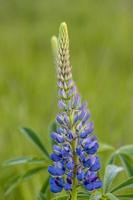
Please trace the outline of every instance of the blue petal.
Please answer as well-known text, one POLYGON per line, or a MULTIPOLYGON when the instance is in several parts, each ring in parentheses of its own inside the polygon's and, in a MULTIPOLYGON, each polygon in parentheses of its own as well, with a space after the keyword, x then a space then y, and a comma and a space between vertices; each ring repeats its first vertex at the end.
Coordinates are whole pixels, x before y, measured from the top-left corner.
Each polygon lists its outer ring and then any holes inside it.
POLYGON ((60 124, 62 125, 64 123, 63 118, 63 116, 59 114, 58 114, 56 118, 56 121, 60 124))
POLYGON ((86 112, 86 113, 82 121, 83 125, 90 117, 90 113, 86 112))
POLYGON ((71 140, 73 139, 73 135, 72 131, 69 130, 67 133, 68 139, 71 140))
POLYGON ((82 148, 78 147, 76 149, 77 156, 78 154, 80 157, 81 153, 81 149, 82 148))
POLYGON ((51 138, 58 143, 63 143, 64 141, 64 140, 63 136, 60 135, 55 132, 51 133, 51 138))
POLYGON ((74 166, 74 162, 68 161, 68 164, 67 162, 66 166, 68 170, 73 170, 74 166))
POLYGON ((86 138, 88 134, 88 130, 84 131, 80 134, 81 139, 82 138, 86 138))
POLYGON ((61 147, 57 145, 53 145, 53 148, 54 152, 58 153, 59 155, 61 152, 62 148, 61 147))
POLYGON ((77 173, 77 178, 80 182, 81 181, 84 179, 85 173, 82 171, 81 171, 77 173))
POLYGON ((102 186, 102 182, 99 180, 96 181, 87 183, 88 182, 84 182, 84 184, 85 188, 89 190, 90 191, 101 188, 102 186))
POLYGON ((55 178, 51 177, 50 180, 50 188, 51 192, 57 193, 62 191, 64 184, 63 179, 61 178, 55 178))
POLYGON ((66 105, 62 99, 58 101, 58 105, 60 109, 66 109, 66 105))
MULTIPOLYGON (((86 147, 85 150, 88 154, 95 154, 97 151, 99 147, 98 143, 95 143, 93 147, 89 148, 90 147, 86 147)), ((87 146, 87 145, 86 144, 86 146, 87 146)))
POLYGON ((87 183, 89 184, 84 184, 85 188, 90 191, 94 190, 95 188, 94 189, 94 184, 92 183, 87 183))
POLYGON ((51 159, 55 162, 59 161, 63 158, 62 157, 61 155, 58 155, 54 153, 53 152, 50 156, 51 159))
POLYGON ((51 175, 56 176, 60 176, 64 175, 65 171, 66 170, 53 166, 49 166, 48 169, 48 171, 51 175))
POLYGON ((64 189, 67 191, 72 189, 72 184, 65 183, 67 184, 64 185, 64 189))
POLYGON ((90 122, 86 124, 86 126, 85 130, 88 131, 88 134, 92 133, 94 129, 94 123, 92 122, 90 122))
POLYGON ((97 189, 101 188, 102 186, 102 181, 98 180, 99 181, 94 182, 94 188, 97 189))
POLYGON ((98 171, 101 167, 100 162, 98 157, 96 157, 96 160, 94 164, 90 167, 90 171, 98 171))
POLYGON ((87 168, 91 167, 93 162, 95 162, 92 160, 96 158, 91 157, 89 158, 87 157, 83 159, 83 163, 84 167, 89 167, 87 168))

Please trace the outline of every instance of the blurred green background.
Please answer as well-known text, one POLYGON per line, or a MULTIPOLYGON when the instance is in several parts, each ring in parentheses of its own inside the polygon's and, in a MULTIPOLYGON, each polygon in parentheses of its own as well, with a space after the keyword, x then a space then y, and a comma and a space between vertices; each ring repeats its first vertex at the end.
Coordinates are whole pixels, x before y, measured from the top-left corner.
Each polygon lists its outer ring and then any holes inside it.
MULTIPOLYGON (((57 111, 56 79, 50 44, 50 39, 52 35, 58 33, 59 24, 63 21, 67 22, 69 30, 71 54, 71 61, 73 68, 74 78, 84 99, 89 101, 89 107, 92 114, 92 118, 95 123, 95 131, 100 141, 106 142, 118 146, 133 142, 133 125, 132 121, 133 117, 133 22, 133 0, 105 0, 101 1, 81 0, 19 0, 0 0, 0 161, 21 155, 38 155, 38 151, 35 150, 32 144, 28 143, 18 130, 22 126, 27 126, 32 128, 39 132, 44 143, 50 148, 49 142, 48 127, 49 123, 53 120, 57 111)), ((2 192, 4 186, 11 174, 18 174, 28 168, 27 167, 5 168, 0 170, 0 199, 15 200, 31 200, 36 199, 37 194, 45 175, 37 176, 30 181, 20 185, 12 194, 4 198, 2 192)))

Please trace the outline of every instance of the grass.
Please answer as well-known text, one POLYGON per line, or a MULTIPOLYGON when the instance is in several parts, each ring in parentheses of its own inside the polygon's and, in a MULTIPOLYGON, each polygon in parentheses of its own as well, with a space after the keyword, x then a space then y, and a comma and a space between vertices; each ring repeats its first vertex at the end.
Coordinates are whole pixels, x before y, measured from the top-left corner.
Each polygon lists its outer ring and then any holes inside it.
MULTIPOLYGON (((50 39, 53 34, 58 32, 58 27, 61 21, 67 21, 71 43, 71 60, 73 67, 74 78, 84 99, 88 100, 98 138, 103 141, 118 146, 123 144, 132 143, 133 139, 132 133, 133 127, 132 118, 133 120, 133 58, 132 54, 133 48, 133 39, 132 35, 133 29, 132 23, 133 13, 133 3, 131 0, 103 1, 81 1, 57 0, 53 1, 41 0, 36 1, 26 0, 21 1, 17 0, 6 1, 2 0, 0 8, 0 161, 20 155, 37 155, 38 153, 25 139, 19 132, 19 128, 23 126, 31 127, 39 132, 47 146, 49 142, 48 125, 54 117, 57 110, 56 83, 55 70, 53 66, 50 44, 50 39)), ((43 180, 42 176, 38 176, 31 181, 20 186, 9 196, 5 197, 1 194, 2 199, 17 200, 15 199, 26 200, 35 199, 38 191, 43 180)), ((14 169, 1 169, 0 178, 0 188, 2 193, 4 184, 7 182, 7 178, 12 174, 23 172, 26 167, 18 167, 14 169)))

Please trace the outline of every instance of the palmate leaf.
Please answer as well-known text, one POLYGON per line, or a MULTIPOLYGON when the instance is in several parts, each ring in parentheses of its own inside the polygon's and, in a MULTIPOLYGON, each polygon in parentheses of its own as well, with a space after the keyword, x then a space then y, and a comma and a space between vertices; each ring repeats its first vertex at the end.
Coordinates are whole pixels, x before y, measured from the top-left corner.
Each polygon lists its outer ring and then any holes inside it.
POLYGON ((27 128, 23 127, 25 128, 21 128, 21 130, 22 134, 26 135, 36 146, 37 147, 38 147, 39 151, 40 149, 42 153, 43 151, 43 153, 49 160, 49 154, 44 145, 41 141, 41 140, 37 134, 33 131, 31 129, 27 128))
POLYGON ((119 156, 120 159, 122 164, 125 169, 126 173, 127 171, 128 176, 131 176, 129 177, 133 176, 133 158, 131 158, 128 154, 120 153, 119 156))
POLYGON ((43 158, 31 157, 27 156, 23 156, 21 157, 16 157, 18 158, 8 160, 3 163, 2 166, 12 166, 16 165, 27 164, 27 163, 30 164, 44 164, 45 163, 45 159, 43 158))
POLYGON ((104 178, 103 183, 103 194, 107 194, 105 193, 109 192, 109 189, 114 179, 115 179, 119 172, 120 172, 124 169, 123 168, 115 165, 107 165, 106 169, 105 170, 104 178))
POLYGON ((112 164, 115 163, 116 158, 118 157, 120 160, 124 168, 128 175, 129 176, 133 176, 133 145, 127 145, 122 147, 121 147, 118 149, 113 153, 111 155, 109 159, 108 164, 112 164))
POLYGON ((7 195, 21 183, 24 181, 28 180, 28 179, 32 178, 33 175, 35 175, 41 171, 43 171, 48 168, 46 167, 42 166, 44 167, 40 167, 34 168, 29 170, 23 174, 13 177, 9 182, 5 189, 5 196, 7 195))
POLYGON ((102 143, 100 143, 99 146, 100 147, 98 151, 100 153, 104 153, 110 151, 114 151, 116 149, 114 147, 108 144, 102 143))
POLYGON ((111 193, 107 193, 106 196, 108 199, 109 200, 119 200, 119 198, 118 198, 114 195, 111 193))
POLYGON ((129 156, 133 157, 133 144, 129 144, 131 145, 127 145, 120 147, 117 151, 117 153, 122 153, 123 155, 123 153, 128 155, 129 156))
POLYGON ((133 177, 130 178, 122 183, 118 185, 111 190, 111 192, 115 192, 119 190, 128 189, 132 188, 133 190, 133 177))

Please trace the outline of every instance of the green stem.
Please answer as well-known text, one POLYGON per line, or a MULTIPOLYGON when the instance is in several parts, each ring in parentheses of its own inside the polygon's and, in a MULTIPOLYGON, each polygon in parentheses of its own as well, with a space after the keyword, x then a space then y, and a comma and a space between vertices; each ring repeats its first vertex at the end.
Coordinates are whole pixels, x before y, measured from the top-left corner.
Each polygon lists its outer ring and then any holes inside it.
POLYGON ((77 171, 78 158, 75 152, 76 150, 76 146, 77 142, 76 138, 72 143, 72 147, 74 155, 73 154, 73 158, 75 165, 73 172, 74 172, 73 183, 73 187, 71 195, 71 200, 77 200, 77 188, 76 190, 77 181, 76 177, 77 171))
POLYGON ((77 193, 76 189, 73 189, 71 195, 71 200, 77 200, 77 193))
MULTIPOLYGON (((74 173, 73 180, 73 186, 71 194, 71 200, 77 200, 77 188, 76 190, 77 181, 76 177, 77 171, 78 158, 76 154, 77 139, 75 138, 72 142, 71 144, 73 153, 73 159, 75 166, 73 170, 73 175, 74 173)), ((70 115, 71 124, 71 128, 73 132, 74 133, 75 133, 75 129, 73 125, 73 117, 74 113, 73 111, 70 115)))

